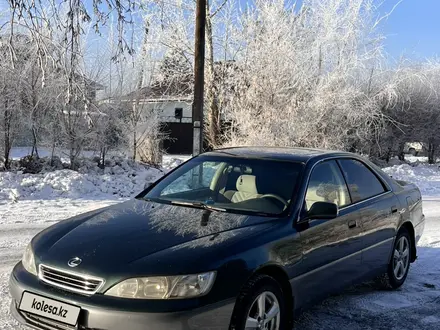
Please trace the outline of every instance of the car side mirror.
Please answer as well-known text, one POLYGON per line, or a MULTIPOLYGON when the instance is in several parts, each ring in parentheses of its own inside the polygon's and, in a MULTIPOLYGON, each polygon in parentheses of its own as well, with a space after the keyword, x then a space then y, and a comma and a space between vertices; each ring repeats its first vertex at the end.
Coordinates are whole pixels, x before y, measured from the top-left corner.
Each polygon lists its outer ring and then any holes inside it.
POLYGON ((328 220, 336 218, 338 215, 338 206, 334 203, 327 202, 323 202, 319 201, 320 202, 315 202, 311 207, 309 211, 307 212, 306 219, 326 219, 328 220))

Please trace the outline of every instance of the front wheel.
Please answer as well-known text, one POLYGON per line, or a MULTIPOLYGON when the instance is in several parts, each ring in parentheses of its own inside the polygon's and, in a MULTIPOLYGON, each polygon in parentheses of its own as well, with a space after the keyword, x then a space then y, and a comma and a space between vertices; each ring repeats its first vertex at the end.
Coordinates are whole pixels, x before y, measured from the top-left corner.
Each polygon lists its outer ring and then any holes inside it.
POLYGON ((410 237, 406 229, 402 228, 399 232, 396 238, 394 245, 391 259, 388 268, 387 272, 381 277, 381 282, 385 288, 390 289, 396 289, 402 285, 405 281, 409 271, 411 255, 411 242, 410 237))
POLYGON ((246 284, 237 300, 231 322, 230 330, 275 330, 286 329, 288 319, 286 314, 284 298, 282 290, 279 284, 272 277, 264 275, 257 275, 246 284))

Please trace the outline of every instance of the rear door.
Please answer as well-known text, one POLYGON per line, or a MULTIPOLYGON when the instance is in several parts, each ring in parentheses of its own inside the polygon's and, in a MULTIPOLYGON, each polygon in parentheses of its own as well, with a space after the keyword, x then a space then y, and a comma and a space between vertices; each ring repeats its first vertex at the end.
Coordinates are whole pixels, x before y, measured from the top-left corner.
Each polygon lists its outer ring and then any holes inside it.
POLYGON ((303 258, 300 267, 299 275, 293 279, 292 284, 299 293, 297 299, 302 299, 296 303, 302 305, 307 304, 323 295, 334 292, 356 280, 361 274, 361 256, 362 244, 361 239, 362 229, 355 210, 348 208, 351 202, 346 184, 336 160, 329 160, 320 163, 313 168, 308 184, 304 203, 303 218, 314 202, 323 201, 335 203, 341 208, 337 218, 329 220, 322 220, 312 219, 298 222, 297 229, 300 233, 303 258))
POLYGON ((362 268, 364 273, 375 272, 386 269, 391 253, 394 240, 395 231, 399 218, 399 202, 390 188, 367 164, 359 160, 353 159, 340 159, 338 162, 346 180, 352 201, 352 204, 346 208, 358 213, 362 228, 362 268))

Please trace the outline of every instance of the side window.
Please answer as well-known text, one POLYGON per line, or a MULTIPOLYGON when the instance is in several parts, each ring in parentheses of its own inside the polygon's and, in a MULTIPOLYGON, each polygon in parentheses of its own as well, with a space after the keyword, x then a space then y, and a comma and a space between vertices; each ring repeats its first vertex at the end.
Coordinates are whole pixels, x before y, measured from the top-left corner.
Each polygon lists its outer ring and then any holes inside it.
POLYGON ((334 203, 338 205, 339 208, 350 204, 350 197, 343 177, 338 165, 335 161, 327 161, 317 165, 314 169, 310 177, 305 199, 305 204, 306 210, 309 210, 310 208, 315 202, 322 201, 334 203))
POLYGON ((353 202, 357 202, 377 195, 384 192, 385 190, 382 184, 373 172, 363 164, 359 161, 351 159, 340 159, 339 162, 346 179, 351 196, 353 202))
POLYGON ((161 192, 160 196, 163 196, 176 193, 188 191, 205 188, 209 188, 218 167, 221 163, 208 162, 204 162, 203 165, 198 165, 193 168, 177 179, 173 182, 165 189, 161 192))

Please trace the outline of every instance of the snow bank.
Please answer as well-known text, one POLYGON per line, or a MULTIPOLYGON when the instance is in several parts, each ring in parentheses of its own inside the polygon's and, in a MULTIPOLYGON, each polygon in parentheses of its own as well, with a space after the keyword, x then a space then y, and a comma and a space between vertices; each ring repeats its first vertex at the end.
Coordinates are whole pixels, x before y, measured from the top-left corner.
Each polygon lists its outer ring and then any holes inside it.
POLYGON ((429 196, 435 196, 440 195, 440 170, 438 165, 418 164, 412 166, 407 164, 402 164, 389 167, 383 169, 386 173, 390 175, 396 179, 414 183, 418 186, 421 191, 422 195, 429 196))
MULTIPOLYGON (((115 156, 108 158, 104 169, 99 168, 96 160, 91 157, 78 159, 79 165, 78 171, 73 171, 65 168, 69 165, 63 162, 68 159, 56 158, 59 162, 58 166, 48 166, 45 158, 39 159, 42 163, 41 173, 35 174, 23 173, 19 163, 29 154, 30 148, 15 148, 13 153, 15 165, 13 172, 0 172, 0 202, 11 202, 22 200, 48 200, 61 198, 76 199, 89 199, 98 200, 132 197, 140 192, 148 185, 154 182, 167 172, 190 158, 192 156, 179 156, 167 155, 163 156, 162 168, 158 169, 120 156, 115 156)), ((47 150, 41 149, 40 154, 47 157, 47 150)))
POLYGON ((0 201, 14 201, 26 199, 45 199, 68 198, 107 199, 110 197, 131 197, 142 191, 145 186, 154 182, 164 174, 163 170, 158 169, 137 163, 127 161, 123 161, 119 164, 112 164, 103 170, 90 162, 82 166, 78 172, 67 169, 38 174, 24 174, 21 172, 0 172, 0 201))
POLYGON ((162 167, 167 170, 173 169, 174 168, 190 159, 193 156, 189 155, 164 155, 162 159, 162 167))

